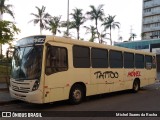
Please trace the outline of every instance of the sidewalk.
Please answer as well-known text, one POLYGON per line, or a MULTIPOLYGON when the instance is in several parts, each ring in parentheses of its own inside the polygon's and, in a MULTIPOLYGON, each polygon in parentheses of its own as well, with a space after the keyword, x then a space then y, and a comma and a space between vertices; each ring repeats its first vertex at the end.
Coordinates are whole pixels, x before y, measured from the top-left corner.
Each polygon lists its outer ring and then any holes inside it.
POLYGON ((10 97, 10 95, 9 91, 7 87, 7 84, 5 83, 0 83, 0 105, 8 104, 13 102, 16 101, 16 100, 10 97))

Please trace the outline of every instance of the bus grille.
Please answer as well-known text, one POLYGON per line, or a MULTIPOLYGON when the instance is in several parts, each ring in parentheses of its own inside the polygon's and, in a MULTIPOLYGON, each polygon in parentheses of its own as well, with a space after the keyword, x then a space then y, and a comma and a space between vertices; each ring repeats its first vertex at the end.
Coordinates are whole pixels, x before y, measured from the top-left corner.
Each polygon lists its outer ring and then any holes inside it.
POLYGON ((31 88, 19 87, 12 85, 12 89, 15 91, 26 93, 27 93, 31 90, 29 89, 31 88))

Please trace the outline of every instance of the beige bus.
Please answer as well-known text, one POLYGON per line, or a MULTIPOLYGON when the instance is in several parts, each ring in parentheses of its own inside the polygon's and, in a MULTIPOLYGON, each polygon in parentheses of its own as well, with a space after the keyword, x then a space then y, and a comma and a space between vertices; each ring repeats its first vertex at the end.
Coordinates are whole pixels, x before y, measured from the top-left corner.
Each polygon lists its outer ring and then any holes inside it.
POLYGON ((42 36, 32 36, 24 38, 18 41, 15 47, 12 63, 12 66, 10 82, 10 93, 12 97, 20 100, 38 104, 54 102, 55 101, 66 100, 68 99, 71 103, 76 104, 82 102, 85 97, 88 96, 130 89, 136 92, 142 87, 147 85, 154 84, 156 79, 156 58, 155 54, 136 50, 119 47, 100 44, 89 42, 74 40, 68 38, 52 36, 42 36))

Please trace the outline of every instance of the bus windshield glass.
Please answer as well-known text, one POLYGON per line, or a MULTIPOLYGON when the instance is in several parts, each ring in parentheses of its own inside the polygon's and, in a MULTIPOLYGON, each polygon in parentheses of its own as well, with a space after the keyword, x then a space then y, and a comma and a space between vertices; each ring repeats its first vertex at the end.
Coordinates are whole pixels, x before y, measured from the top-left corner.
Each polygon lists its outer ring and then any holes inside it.
POLYGON ((15 49, 12 61, 12 66, 11 77, 15 79, 16 80, 26 80, 35 79, 39 79, 41 75, 42 58, 42 56, 43 46, 41 45, 37 45, 35 46, 19 47, 18 47, 15 49))

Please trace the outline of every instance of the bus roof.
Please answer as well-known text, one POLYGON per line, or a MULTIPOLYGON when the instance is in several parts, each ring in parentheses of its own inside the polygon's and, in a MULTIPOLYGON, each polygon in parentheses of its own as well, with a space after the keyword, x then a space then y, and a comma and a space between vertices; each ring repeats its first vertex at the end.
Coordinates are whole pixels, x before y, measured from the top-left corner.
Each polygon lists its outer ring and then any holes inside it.
POLYGON ((53 41, 64 43, 78 45, 86 46, 91 47, 102 48, 107 49, 111 49, 115 50, 119 51, 117 50, 121 51, 132 52, 138 53, 145 54, 155 55, 154 53, 146 52, 144 51, 131 49, 117 46, 114 46, 102 44, 91 42, 79 40, 74 39, 65 37, 49 36, 51 35, 45 37, 49 38, 47 39, 49 40, 45 42, 55 42, 53 41))
MULTIPOLYGON (((70 44, 84 46, 93 47, 107 49, 115 50, 120 51, 132 52, 137 53, 149 55, 155 55, 154 53, 146 52, 144 51, 131 49, 117 46, 114 46, 102 44, 92 42, 79 40, 70 38, 68 37, 61 37, 50 35, 37 35, 38 37, 42 36, 43 37, 45 36, 46 37, 45 42, 46 43, 52 42, 56 42, 70 44)), ((32 36, 28 36, 31 37, 36 37, 36 35, 32 36)), ((24 37, 27 38, 29 37, 24 37)))

